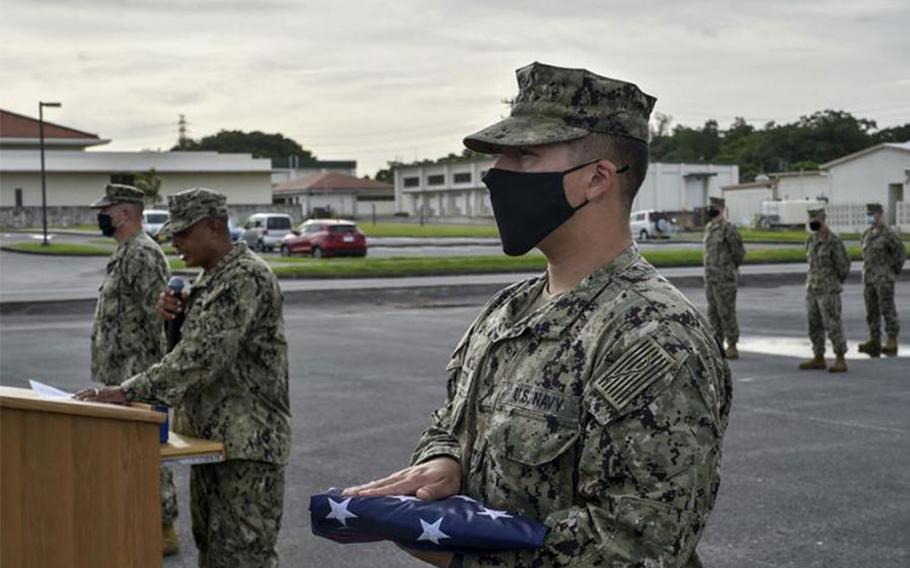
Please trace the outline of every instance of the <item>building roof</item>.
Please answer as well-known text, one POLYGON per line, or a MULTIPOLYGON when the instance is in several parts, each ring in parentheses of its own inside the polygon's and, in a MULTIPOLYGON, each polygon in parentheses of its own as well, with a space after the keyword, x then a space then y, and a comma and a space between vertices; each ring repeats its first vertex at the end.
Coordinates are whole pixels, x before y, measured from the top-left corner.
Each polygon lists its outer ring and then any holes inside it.
POLYGON ((759 189, 764 188, 773 189, 778 184, 778 180, 775 178, 765 180, 761 180, 731 185, 721 187, 722 191, 731 190, 759 189))
POLYGON ((767 175, 772 178, 806 177, 823 177, 827 175, 827 173, 819 170, 802 170, 798 171, 778 172, 768 173, 767 175))
MULTIPOLYGON (((0 145, 36 143, 40 138, 39 119, 0 109, 0 145)), ((110 140, 101 139, 98 135, 73 128, 56 124, 44 120, 44 136, 46 144, 55 145, 62 143, 66 145, 85 146, 104 144, 110 140)))
POLYGON ((328 171, 313 174, 279 183, 273 185, 273 193, 280 193, 335 192, 372 191, 393 190, 393 185, 366 178, 360 178, 335 171, 328 171))
POLYGON ((906 152, 910 152, 910 141, 900 143, 884 143, 872 146, 859 151, 825 163, 819 166, 820 169, 826 169, 856 159, 883 149, 894 149, 906 152))

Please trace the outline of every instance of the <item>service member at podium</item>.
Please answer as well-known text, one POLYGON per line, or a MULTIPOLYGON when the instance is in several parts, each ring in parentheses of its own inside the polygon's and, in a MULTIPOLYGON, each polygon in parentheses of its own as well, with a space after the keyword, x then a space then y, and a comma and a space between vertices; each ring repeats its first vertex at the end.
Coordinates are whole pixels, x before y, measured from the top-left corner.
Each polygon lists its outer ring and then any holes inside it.
POLYGON ((163 293, 157 303, 159 314, 171 321, 181 310, 186 314, 178 345, 159 362, 118 386, 84 391, 78 394, 80 399, 119 403, 158 400, 177 408, 184 421, 178 432, 224 443, 226 462, 193 466, 191 476, 191 503, 193 534, 198 548, 200 567, 269 567, 278 565, 276 545, 282 515, 285 473, 290 447, 287 347, 284 332, 281 290, 269 266, 242 243, 233 246, 228 230, 226 196, 212 190, 197 188, 169 196, 170 224, 174 245, 187 265, 204 268, 185 301, 163 293))

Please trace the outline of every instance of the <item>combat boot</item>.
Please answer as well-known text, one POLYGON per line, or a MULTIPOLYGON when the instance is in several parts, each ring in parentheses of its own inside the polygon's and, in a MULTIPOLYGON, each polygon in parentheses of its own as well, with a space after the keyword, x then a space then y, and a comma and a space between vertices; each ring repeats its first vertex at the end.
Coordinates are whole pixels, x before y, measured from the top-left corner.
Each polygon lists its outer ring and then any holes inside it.
POLYGON ((827 368, 827 366, 824 357, 821 355, 815 355, 812 359, 804 361, 799 364, 799 369, 804 370, 820 369, 823 370, 827 368))
POLYGON ((831 373, 842 373, 848 371, 847 366, 843 354, 836 355, 835 363, 827 370, 831 373))
POLYGON ((881 348, 881 353, 887 356, 896 356, 898 350, 897 337, 888 339, 884 347, 881 348))
POLYGON ((179 542, 176 531, 172 523, 162 525, 162 536, 163 548, 162 552, 163 556, 170 556, 179 553, 179 542))
POLYGON ((739 359, 739 354, 735 343, 730 343, 725 351, 725 355, 726 359, 730 360, 739 359))
POLYGON ((880 356, 882 349, 881 344, 879 340, 874 338, 859 344, 858 349, 859 353, 865 353, 871 357, 875 358, 880 356))

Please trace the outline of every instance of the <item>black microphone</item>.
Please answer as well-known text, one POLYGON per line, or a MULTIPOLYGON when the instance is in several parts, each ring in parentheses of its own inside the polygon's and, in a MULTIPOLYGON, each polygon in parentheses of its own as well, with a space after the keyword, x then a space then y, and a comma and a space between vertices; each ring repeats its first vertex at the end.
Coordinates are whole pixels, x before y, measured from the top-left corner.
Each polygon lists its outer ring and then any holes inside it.
MULTIPOLYGON (((184 312, 182 311, 176 315, 175 319, 171 320, 165 322, 168 347, 168 352, 172 350, 180 340, 181 336, 181 328, 184 321, 184 312)), ((183 301, 182 292, 185 286, 185 280, 179 276, 175 276, 170 279, 167 285, 170 295, 174 296, 183 301)))

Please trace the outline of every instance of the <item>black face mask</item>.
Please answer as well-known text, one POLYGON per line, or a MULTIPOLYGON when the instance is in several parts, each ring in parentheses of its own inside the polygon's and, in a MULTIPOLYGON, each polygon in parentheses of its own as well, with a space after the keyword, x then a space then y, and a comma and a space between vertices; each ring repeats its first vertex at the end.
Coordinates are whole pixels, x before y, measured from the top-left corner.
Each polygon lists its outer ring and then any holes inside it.
MULTIPOLYGON (((564 186, 564 176, 599 161, 595 160, 563 171, 547 172, 521 172, 492 168, 484 176, 483 181, 490 191, 491 201, 504 252, 512 257, 526 254, 588 202, 574 207, 567 201, 564 186)), ((627 165, 616 173, 628 170, 627 165)))
POLYGON ((720 213, 719 209, 715 207, 706 207, 706 212, 709 218, 713 218, 717 217, 720 213))
POLYGON ((810 230, 814 232, 819 230, 821 227, 821 223, 818 221, 813 220, 809 222, 809 226, 810 230))
POLYGON ((111 216, 107 213, 103 212, 99 212, 97 216, 98 225, 104 237, 110 237, 114 235, 116 228, 113 224, 111 216))

